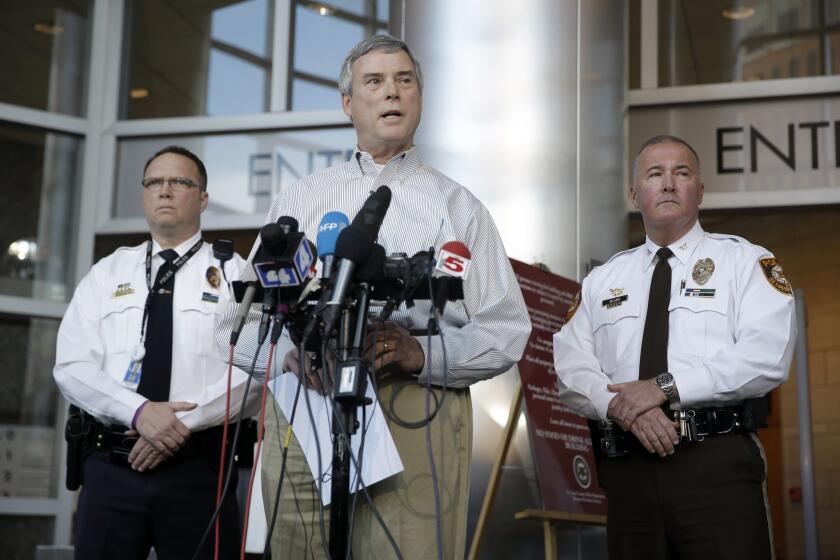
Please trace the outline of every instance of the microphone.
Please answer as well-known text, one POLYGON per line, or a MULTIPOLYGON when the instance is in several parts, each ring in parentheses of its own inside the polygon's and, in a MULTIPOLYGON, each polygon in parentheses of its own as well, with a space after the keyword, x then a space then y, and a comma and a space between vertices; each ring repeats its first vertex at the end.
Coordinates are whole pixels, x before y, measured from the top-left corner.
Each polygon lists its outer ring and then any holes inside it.
POLYGON ((328 305, 341 305, 352 280, 354 270, 356 266, 366 261, 374 244, 391 201, 392 191, 386 186, 382 186, 370 195, 351 224, 340 233, 337 243, 335 256, 338 260, 338 271, 335 283, 328 305))
POLYGON ((341 231, 349 225, 349 220, 347 216, 340 212, 333 211, 325 214, 322 219, 318 227, 316 242, 318 253, 323 264, 322 275, 322 279, 328 280, 331 276, 333 271, 335 256, 334 258, 337 240, 341 231))
MULTIPOLYGON (((257 239, 248 257, 245 269, 242 276, 239 281, 232 282, 236 292, 237 284, 246 286, 233 320, 230 340, 230 344, 235 345, 237 341, 245 322, 246 318, 257 292, 258 286, 258 279, 256 271, 253 265, 255 258, 259 258, 262 247, 262 229, 261 234, 257 239)), ((274 226, 278 226, 282 229, 286 223, 288 226, 297 228, 297 220, 289 216, 283 216, 278 219, 277 223, 271 224, 266 224, 263 229, 274 226)), ((276 234, 270 234, 271 239, 276 239, 276 234)))
POLYGON ((336 251, 335 255, 338 259, 338 268, 333 288, 326 305, 341 305, 352 280, 356 267, 366 261, 370 254, 374 245, 374 241, 364 229, 352 223, 340 233, 336 245, 336 251))
POLYGON ((468 248, 462 243, 458 241, 450 241, 442 246, 437 261, 433 277, 452 277, 466 279, 471 261, 471 254, 468 248))
POLYGON ((383 221, 391 202, 392 193, 389 187, 382 185, 375 192, 371 194, 353 220, 352 225, 356 226, 364 230, 374 242, 376 240, 383 221))
POLYGON ((277 223, 282 229, 285 234, 296 233, 299 231, 299 225, 298 221, 294 218, 290 216, 282 216, 278 219, 277 223))
POLYGON ((381 278, 386 260, 386 252, 383 246, 374 243, 367 258, 358 268, 355 274, 355 279, 360 282, 369 282, 377 280, 381 278))
POLYGON ((432 277, 437 280, 437 290, 434 296, 433 305, 437 308, 438 313, 442 313, 447 301, 450 288, 449 284, 456 280, 460 282, 466 279, 471 261, 471 254, 468 248, 462 243, 458 241, 450 241, 443 245, 439 254, 432 277))
POLYGON ((307 280, 310 269, 318 253, 310 242, 305 238, 305 234, 297 231, 286 233, 286 227, 279 223, 264 226, 260 234, 262 247, 254 259, 253 266, 262 287, 266 289, 292 287, 299 286, 307 280))

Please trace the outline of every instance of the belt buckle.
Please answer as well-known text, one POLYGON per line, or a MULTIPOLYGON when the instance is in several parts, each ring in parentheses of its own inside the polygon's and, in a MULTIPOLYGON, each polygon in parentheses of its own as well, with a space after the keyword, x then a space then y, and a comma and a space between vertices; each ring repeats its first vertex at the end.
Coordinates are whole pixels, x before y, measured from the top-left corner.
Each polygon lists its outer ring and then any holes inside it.
POLYGON ((696 420, 696 412, 693 408, 685 411, 681 410, 677 411, 677 419, 679 423, 679 435, 681 439, 691 442, 702 442, 707 434, 701 434, 698 432, 696 420))
POLYGON ((741 419, 741 414, 734 410, 730 410, 729 412, 731 415, 731 422, 728 428, 724 430, 717 428, 717 423, 718 419, 717 412, 713 410, 710 414, 713 414, 715 419, 715 434, 720 435, 731 433, 735 430, 740 428, 742 424, 741 419))
POLYGON ((112 446, 109 454, 112 464, 128 467, 130 466, 128 459, 130 453, 134 445, 139 438, 136 436, 122 436, 122 439, 119 443, 112 446))

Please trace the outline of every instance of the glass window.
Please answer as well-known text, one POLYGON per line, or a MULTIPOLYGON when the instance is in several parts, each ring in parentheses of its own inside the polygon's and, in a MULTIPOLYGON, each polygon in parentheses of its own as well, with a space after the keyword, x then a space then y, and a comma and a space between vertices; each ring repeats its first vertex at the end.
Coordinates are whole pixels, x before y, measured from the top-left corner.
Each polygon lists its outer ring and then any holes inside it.
POLYGON ((90 27, 89 16, 92 12, 92 0, 29 0, 0 3, 0 77, 0 102, 72 115, 83 115, 85 110, 85 84, 87 80, 90 27))
POLYGON ((659 87, 801 77, 839 73, 836 49, 826 45, 839 30, 836 0, 757 0, 747 3, 734 3, 729 0, 712 0, 701 2, 684 2, 676 0, 659 0, 659 87))
POLYGON ((132 0, 126 4, 129 16, 125 37, 127 69, 121 90, 121 114, 123 118, 150 118, 184 116, 260 113, 269 110, 272 57, 273 15, 274 0, 249 0, 218 3, 205 0, 193 2, 172 2, 168 0, 132 0))
POLYGON ((126 139, 119 143, 115 203, 113 216, 117 218, 142 217, 142 199, 140 182, 144 165, 149 156, 165 145, 179 144, 196 153, 207 166, 210 202, 205 216, 215 214, 266 215, 273 195, 299 178, 349 159, 355 147, 355 131, 350 127, 338 127, 275 132, 222 134, 207 136, 126 139))
POLYGON ((63 301, 68 301, 74 286, 72 266, 76 235, 73 217, 77 214, 79 175, 82 163, 82 140, 74 136, 0 122, 0 244, 0 294, 63 301))
POLYGON ((0 497, 52 497, 56 495, 54 484, 54 469, 61 462, 55 459, 56 435, 55 424, 58 401, 58 391, 51 375, 55 359, 55 343, 59 320, 0 315, 0 371, 4 371, 4 381, 0 386, 0 471, 0 497))
POLYGON ((305 0, 297 0, 295 4, 294 17, 292 81, 290 106, 292 110, 334 109, 340 107, 338 91, 338 80, 342 62, 351 48, 365 37, 380 32, 386 32, 388 19, 388 2, 384 0, 335 0, 327 2, 316 2, 305 0))

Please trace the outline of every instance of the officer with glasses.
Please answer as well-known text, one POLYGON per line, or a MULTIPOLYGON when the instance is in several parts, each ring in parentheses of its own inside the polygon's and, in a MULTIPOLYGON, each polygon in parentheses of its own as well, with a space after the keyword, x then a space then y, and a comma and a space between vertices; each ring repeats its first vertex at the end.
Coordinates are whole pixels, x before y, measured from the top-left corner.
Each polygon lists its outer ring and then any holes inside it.
MULTIPOLYGON (((151 239, 137 246, 120 248, 94 265, 78 286, 59 329, 54 376, 63 395, 77 408, 68 424, 68 486, 81 485, 75 524, 75 552, 78 559, 145 559, 153 546, 159 559, 191 559, 216 506, 216 490, 228 370, 215 351, 213 335, 217 312, 232 296, 228 282, 238 278, 245 264, 239 255, 215 256, 212 246, 202 240, 199 218, 208 205, 207 174, 201 159, 183 147, 169 146, 155 153, 144 166, 142 201, 151 239)), ((234 479, 221 509, 221 557, 236 558, 240 539, 234 479)), ((245 391, 246 373, 234 367, 231 402, 240 402, 245 391)), ((258 398, 257 384, 251 384, 246 414, 253 414, 258 398)), ((198 557, 211 558, 213 538, 207 540, 198 557)))

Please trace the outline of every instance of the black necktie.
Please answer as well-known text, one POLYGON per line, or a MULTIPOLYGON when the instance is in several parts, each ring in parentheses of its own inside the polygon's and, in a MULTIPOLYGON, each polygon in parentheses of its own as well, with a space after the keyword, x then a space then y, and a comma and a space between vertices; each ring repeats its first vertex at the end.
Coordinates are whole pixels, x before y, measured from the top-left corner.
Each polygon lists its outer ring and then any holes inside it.
POLYGON ((174 274, 161 286, 157 285, 162 275, 173 268, 172 262, 178 258, 178 253, 170 248, 159 253, 164 260, 157 273, 153 288, 157 290, 150 305, 146 329, 145 354, 142 366, 141 380, 138 387, 138 393, 155 402, 169 401, 172 359, 173 301, 175 278, 174 274))
POLYGON ((641 349, 639 369, 639 379, 649 379, 668 371, 668 364, 667 355, 669 332, 669 306, 671 290, 671 280, 672 272, 668 260, 673 254, 669 248, 663 247, 657 251, 658 260, 653 271, 641 349))

